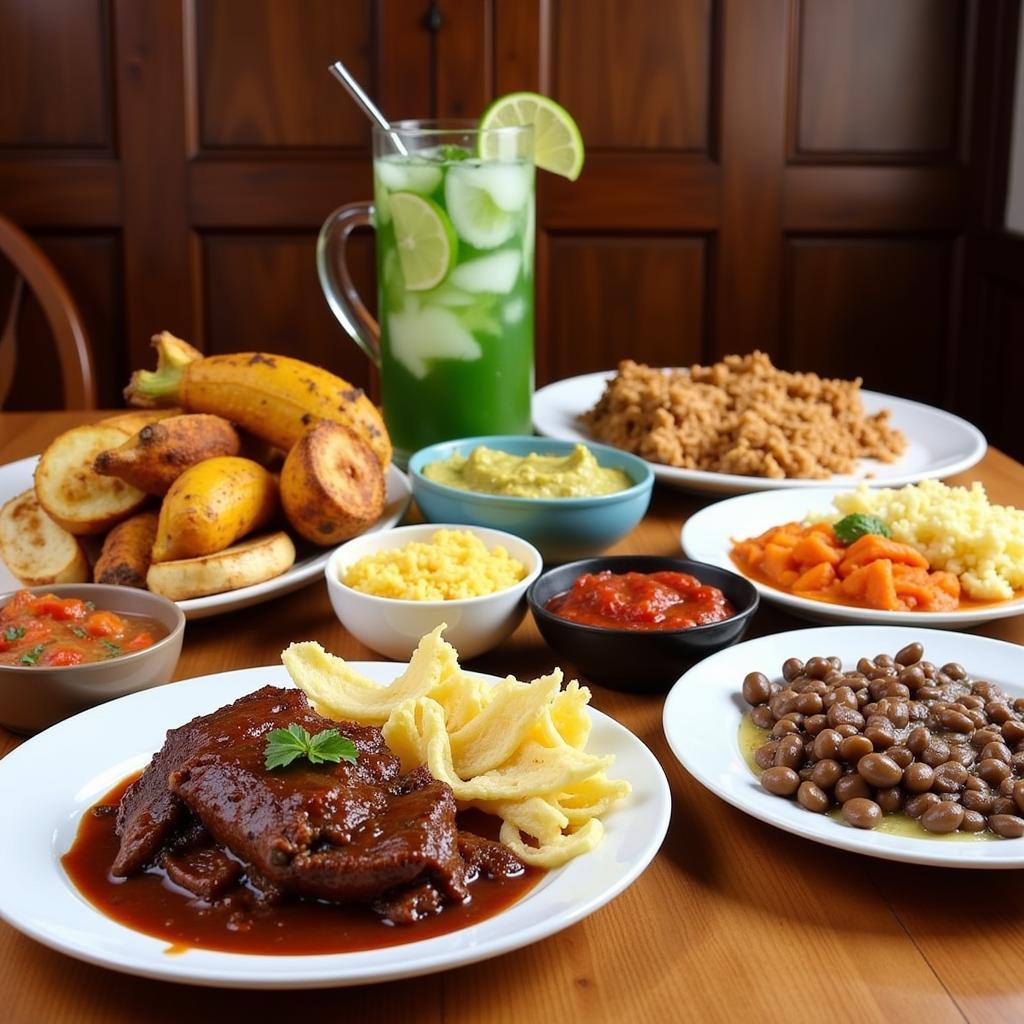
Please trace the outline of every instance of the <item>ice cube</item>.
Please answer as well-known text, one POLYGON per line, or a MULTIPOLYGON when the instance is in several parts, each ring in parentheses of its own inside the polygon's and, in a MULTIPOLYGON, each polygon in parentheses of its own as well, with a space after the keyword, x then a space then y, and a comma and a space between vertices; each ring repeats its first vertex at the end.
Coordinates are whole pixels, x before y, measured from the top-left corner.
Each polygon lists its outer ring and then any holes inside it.
POLYGON ((515 285, 522 259, 520 251, 508 249, 469 261, 458 266, 450 273, 450 280, 454 285, 466 291, 475 293, 488 292, 507 295, 515 285))
POLYGON ((480 345, 451 311, 440 307, 429 307, 389 314, 387 318, 388 342, 392 356, 418 379, 423 379, 429 370, 427 360, 437 359, 476 360, 482 356, 480 345))
POLYGON ((406 191, 426 196, 435 191, 441 182, 443 171, 441 167, 420 159, 396 157, 379 159, 375 162, 374 170, 381 183, 390 191, 406 191))

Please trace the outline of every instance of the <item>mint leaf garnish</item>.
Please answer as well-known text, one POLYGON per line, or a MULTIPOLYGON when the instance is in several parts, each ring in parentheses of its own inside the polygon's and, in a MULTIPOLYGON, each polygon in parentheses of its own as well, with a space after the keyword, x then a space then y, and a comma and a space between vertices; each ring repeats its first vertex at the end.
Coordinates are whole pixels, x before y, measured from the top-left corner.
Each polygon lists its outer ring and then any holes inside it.
POLYGON ((438 147, 438 151, 443 161, 450 162, 459 162, 469 158, 472 154, 466 148, 456 145, 448 144, 438 147))
POLYGON ((845 544, 851 544, 862 536, 870 534, 883 536, 887 538, 891 537, 891 531, 884 521, 875 516, 859 513, 855 513, 846 516, 834 524, 833 529, 838 539, 845 544))
POLYGON ((358 755, 357 749, 351 740, 340 735, 337 729, 331 727, 312 736, 303 726, 293 723, 286 728, 275 729, 268 733, 265 751, 265 767, 269 770, 289 765, 299 757, 304 757, 312 764, 347 762, 354 763, 358 755))

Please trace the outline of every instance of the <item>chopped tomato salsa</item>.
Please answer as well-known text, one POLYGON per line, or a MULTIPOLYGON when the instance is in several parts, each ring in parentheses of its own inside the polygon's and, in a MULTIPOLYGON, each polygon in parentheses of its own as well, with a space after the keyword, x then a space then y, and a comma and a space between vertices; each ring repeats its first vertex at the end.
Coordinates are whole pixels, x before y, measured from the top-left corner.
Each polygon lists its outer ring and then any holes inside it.
POLYGON ((53 594, 35 595, 26 589, 16 593, 0 611, 0 665, 60 667, 101 661, 147 648, 167 634, 167 630, 152 618, 95 609, 92 603, 75 598, 61 598, 53 594))
POLYGON ((559 617, 583 624, 607 628, 633 630, 679 630, 721 621, 734 615, 736 611, 721 590, 703 583, 692 575, 669 571, 646 574, 634 572, 618 574, 606 571, 595 574, 584 574, 577 578, 570 590, 551 599, 545 608, 559 617))

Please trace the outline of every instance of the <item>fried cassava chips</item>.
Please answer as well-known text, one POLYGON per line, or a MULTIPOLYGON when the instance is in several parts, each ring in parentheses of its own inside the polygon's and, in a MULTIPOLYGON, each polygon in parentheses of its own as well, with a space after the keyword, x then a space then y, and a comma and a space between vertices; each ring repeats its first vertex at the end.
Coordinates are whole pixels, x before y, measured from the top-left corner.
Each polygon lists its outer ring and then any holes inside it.
POLYGON ((527 864, 552 869, 594 848, 604 834, 600 816, 631 790, 627 782, 608 779, 606 773, 615 758, 586 752, 590 723, 586 710, 591 693, 573 680, 563 690, 560 670, 526 684, 510 676, 493 686, 461 669, 455 649, 442 638, 442 625, 421 640, 406 670, 385 687, 372 681, 314 642, 292 644, 281 656, 289 675, 320 713, 331 718, 380 726, 390 748, 401 758, 404 771, 426 764, 434 777, 448 784, 462 807, 476 807, 503 819, 499 838, 527 864))

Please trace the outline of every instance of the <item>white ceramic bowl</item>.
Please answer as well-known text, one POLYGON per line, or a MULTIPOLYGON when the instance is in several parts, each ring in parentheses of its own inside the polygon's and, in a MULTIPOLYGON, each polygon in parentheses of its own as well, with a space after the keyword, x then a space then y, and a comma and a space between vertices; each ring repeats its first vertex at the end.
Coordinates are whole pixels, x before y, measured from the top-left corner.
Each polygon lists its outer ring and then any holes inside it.
POLYGON ((370 648, 395 660, 408 660, 422 637, 443 622, 448 625, 444 636, 458 651, 462 659, 469 659, 492 649, 510 635, 521 622, 526 612, 525 593, 542 569, 542 557, 534 546, 517 536, 489 528, 435 523, 409 526, 358 537, 342 545, 330 557, 325 572, 329 596, 336 615, 350 633, 370 648), (500 545, 527 568, 526 576, 514 586, 483 596, 455 600, 425 601, 386 598, 360 592, 343 584, 340 578, 347 567, 367 555, 401 547, 411 542, 427 542, 440 528, 467 531, 475 535, 490 549, 500 545))

